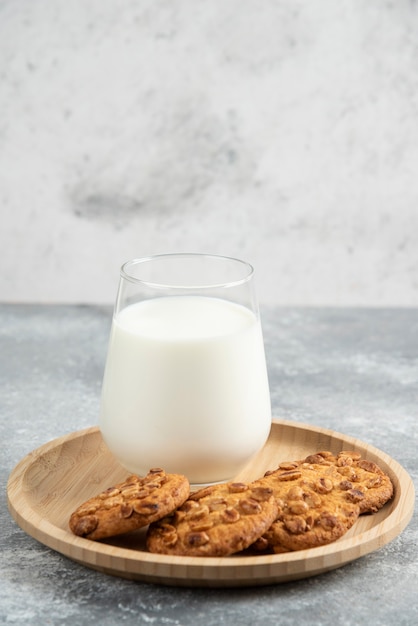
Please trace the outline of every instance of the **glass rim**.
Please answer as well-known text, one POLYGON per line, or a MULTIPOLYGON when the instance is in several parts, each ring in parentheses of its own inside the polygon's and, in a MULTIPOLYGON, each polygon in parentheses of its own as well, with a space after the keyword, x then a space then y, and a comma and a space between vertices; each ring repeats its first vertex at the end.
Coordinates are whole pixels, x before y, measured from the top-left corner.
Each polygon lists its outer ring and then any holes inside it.
POLYGON ((157 289, 177 289, 181 290, 194 289, 204 290, 207 289, 214 289, 238 286, 244 284, 250 280, 254 273, 254 267, 249 263, 238 258, 222 255, 203 253, 185 252, 187 253, 170 253, 158 254, 135 258, 127 261, 123 263, 120 269, 120 276, 131 283, 138 284, 157 289), (212 282, 196 284, 172 284, 143 279, 133 276, 129 271, 130 268, 153 261, 171 258, 207 258, 224 261, 233 262, 247 268, 247 273, 240 279, 217 282, 212 282))

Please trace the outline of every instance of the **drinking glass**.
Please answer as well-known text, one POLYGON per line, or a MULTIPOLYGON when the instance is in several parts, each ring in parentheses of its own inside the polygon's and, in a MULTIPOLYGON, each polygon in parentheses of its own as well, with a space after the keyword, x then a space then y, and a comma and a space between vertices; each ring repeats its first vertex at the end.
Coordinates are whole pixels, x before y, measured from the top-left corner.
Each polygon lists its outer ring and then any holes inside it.
POLYGON ((102 390, 100 428, 106 445, 126 470, 143 476, 153 467, 161 467, 168 473, 185 474, 193 486, 231 480, 263 446, 269 434, 271 425, 271 405, 263 340, 257 301, 254 288, 254 271, 251 265, 238 259, 205 254, 184 253, 159 255, 131 260, 122 266, 110 337, 102 390))

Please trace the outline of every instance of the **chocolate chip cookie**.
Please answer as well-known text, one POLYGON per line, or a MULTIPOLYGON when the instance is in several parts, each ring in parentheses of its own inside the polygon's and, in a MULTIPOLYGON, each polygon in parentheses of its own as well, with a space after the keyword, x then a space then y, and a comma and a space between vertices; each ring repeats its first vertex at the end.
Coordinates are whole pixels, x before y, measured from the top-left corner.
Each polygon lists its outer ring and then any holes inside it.
POLYGON ((147 535, 147 547, 150 552, 186 556, 227 556, 245 549, 266 531, 277 517, 278 511, 276 500, 270 487, 260 484, 255 485, 243 483, 232 482, 204 488, 191 495, 189 499, 173 513, 161 520, 150 525, 147 535))
POLYGON ((143 478, 133 475, 129 477, 123 482, 107 489, 98 495, 88 500, 75 510, 70 517, 69 524, 71 531, 76 535, 90 539, 97 540, 135 530, 145 526, 163 517, 178 507, 189 497, 190 491, 189 482, 185 476, 174 474, 166 474, 161 468, 154 468, 143 478))

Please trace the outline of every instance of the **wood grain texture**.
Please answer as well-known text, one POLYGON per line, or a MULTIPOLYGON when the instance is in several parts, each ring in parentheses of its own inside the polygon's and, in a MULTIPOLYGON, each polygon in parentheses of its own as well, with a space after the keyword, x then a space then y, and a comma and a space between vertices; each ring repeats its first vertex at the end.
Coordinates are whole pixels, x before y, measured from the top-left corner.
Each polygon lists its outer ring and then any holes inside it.
POLYGON ((317 451, 328 449, 335 453, 345 449, 356 450, 365 458, 377 463, 390 475, 395 489, 394 498, 376 514, 361 516, 347 534, 331 545, 281 555, 237 556, 219 558, 207 557, 177 557, 147 553, 145 546, 145 529, 101 542, 95 542, 73 535, 68 528, 69 515, 84 501, 106 488, 125 479, 127 472, 117 462, 104 444, 99 429, 94 427, 67 435, 43 445, 22 459, 10 474, 7 491, 10 514, 23 530, 40 542, 74 560, 96 570, 126 578, 167 585, 213 587, 251 586, 278 583, 312 576, 341 566, 381 547, 395 538, 408 524, 412 516, 414 505, 414 488, 411 478, 399 463, 381 451, 352 437, 317 427, 288 421, 273 420, 270 436, 263 449, 235 479, 242 480, 253 480, 263 475, 266 470, 275 468, 281 461, 297 459, 317 451))

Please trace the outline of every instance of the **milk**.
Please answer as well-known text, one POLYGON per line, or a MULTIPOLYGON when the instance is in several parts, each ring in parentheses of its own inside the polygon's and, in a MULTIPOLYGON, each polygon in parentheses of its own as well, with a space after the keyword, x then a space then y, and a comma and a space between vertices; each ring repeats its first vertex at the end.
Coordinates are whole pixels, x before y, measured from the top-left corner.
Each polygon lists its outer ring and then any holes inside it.
POLYGON ((248 308, 221 299, 201 296, 171 296, 144 301, 126 307, 113 320, 103 384, 100 424, 105 443, 128 471, 142 475, 152 467, 162 467, 165 471, 185 474, 194 485, 231 479, 265 443, 271 424, 271 408, 262 334, 259 320, 248 308))

